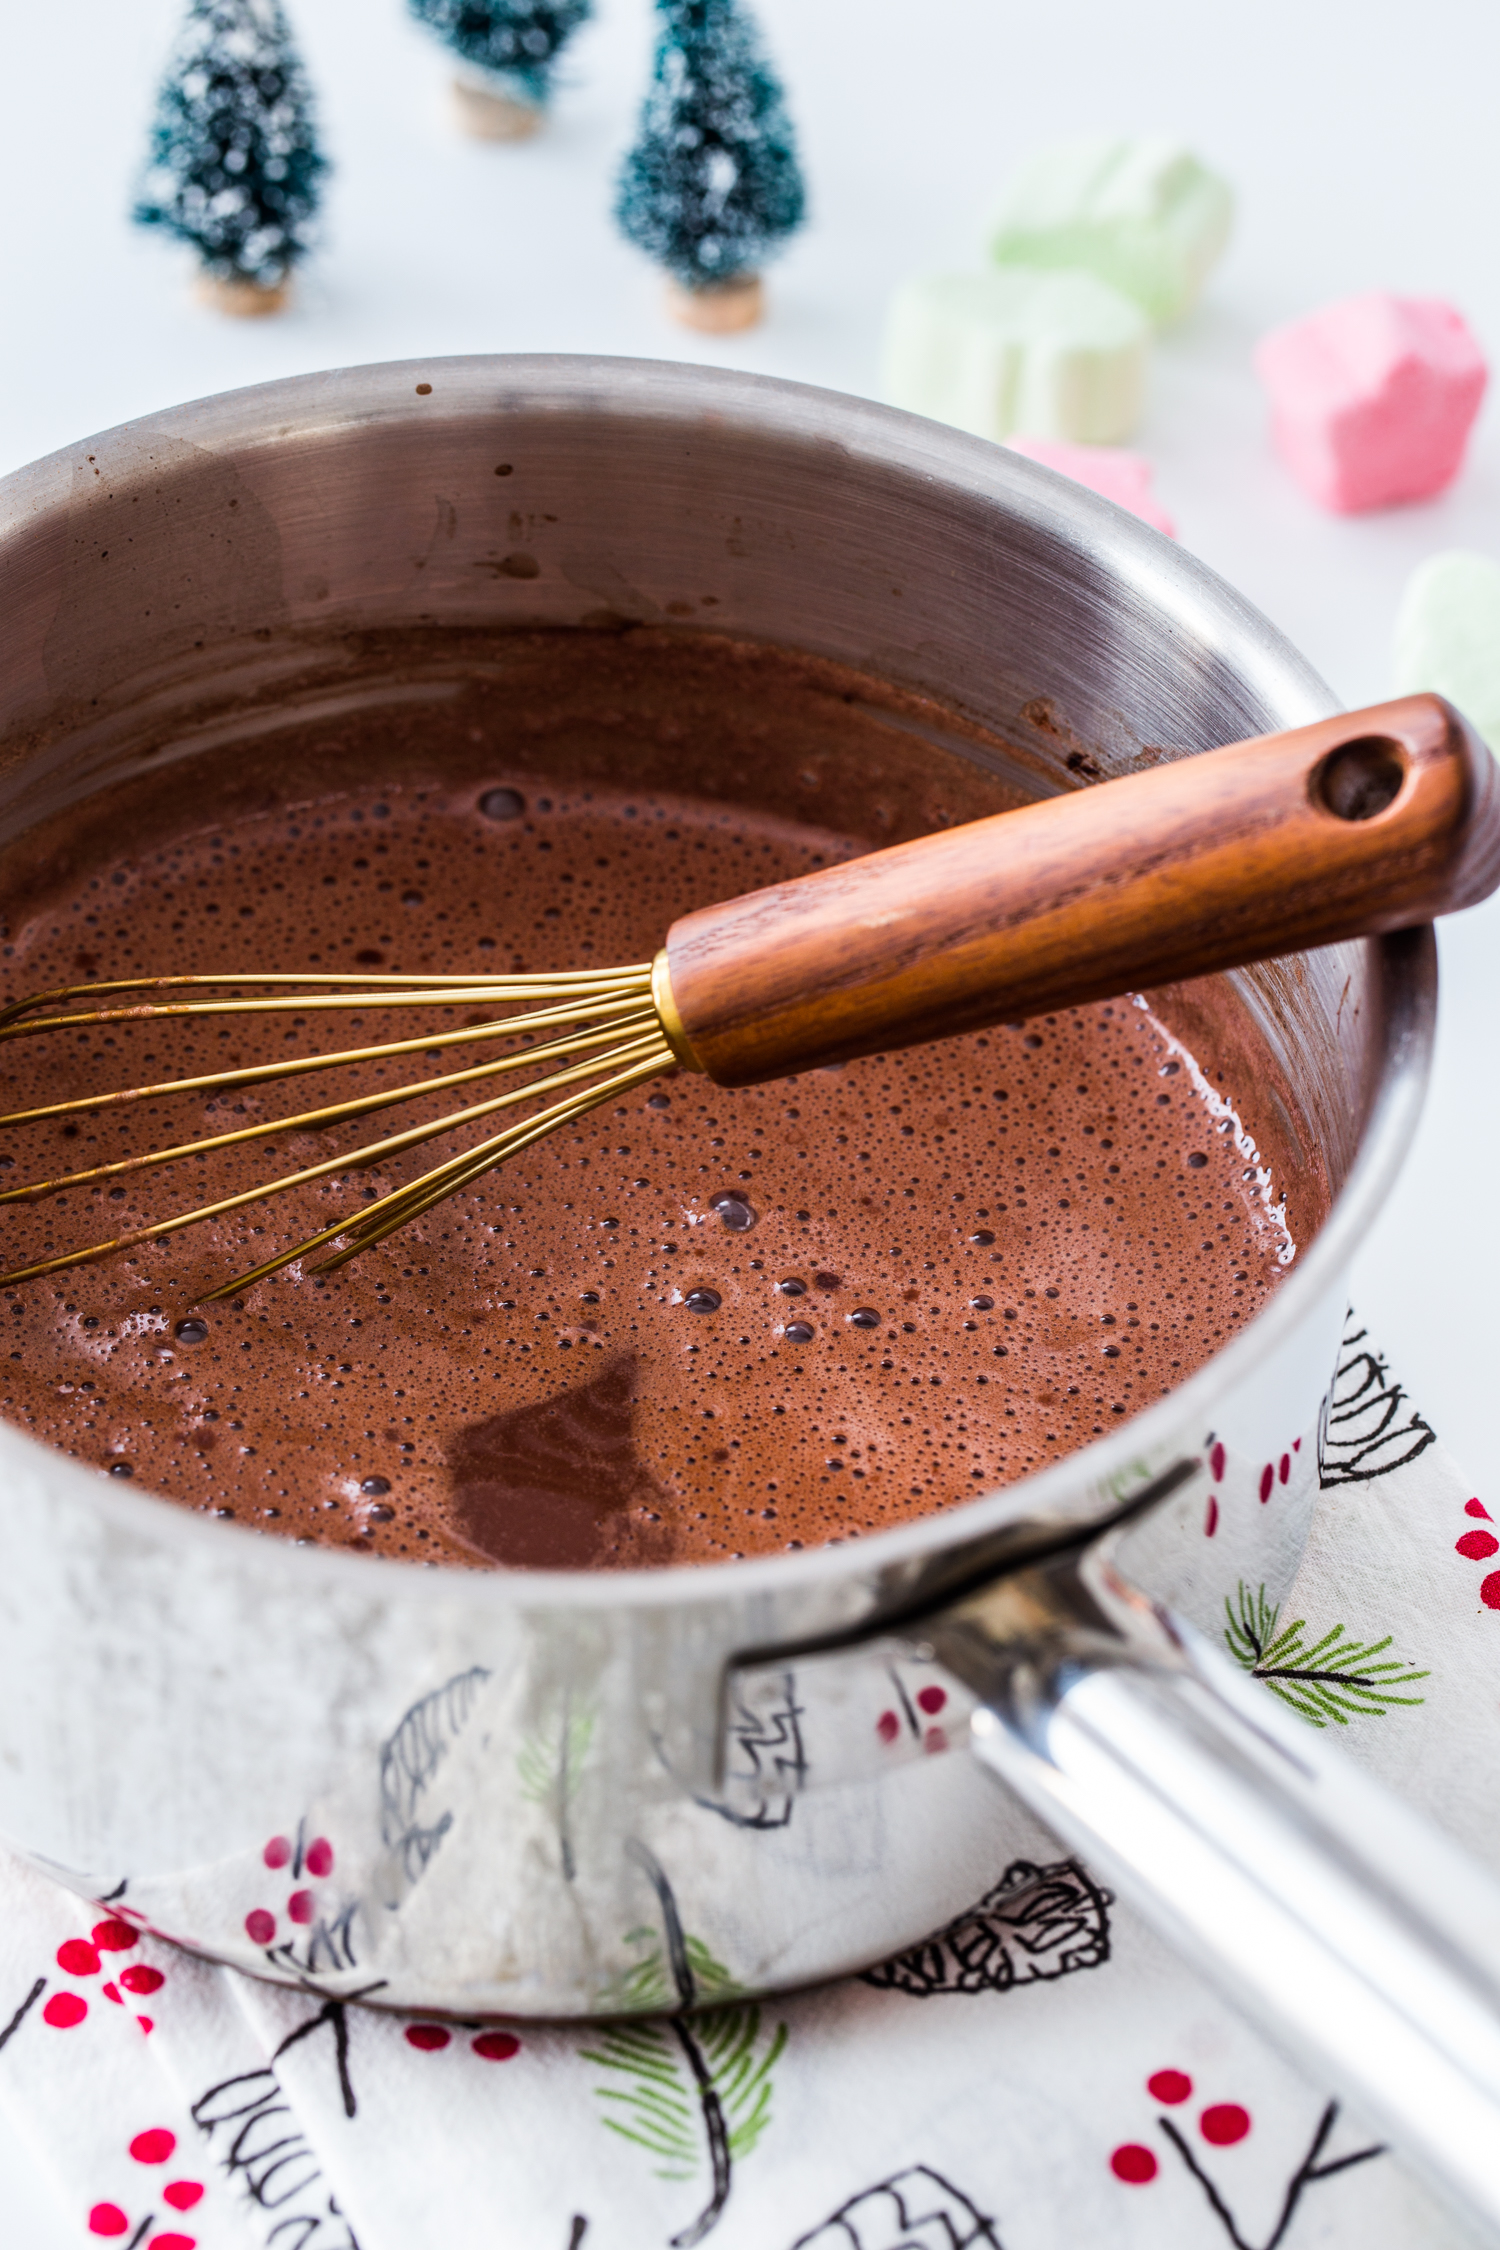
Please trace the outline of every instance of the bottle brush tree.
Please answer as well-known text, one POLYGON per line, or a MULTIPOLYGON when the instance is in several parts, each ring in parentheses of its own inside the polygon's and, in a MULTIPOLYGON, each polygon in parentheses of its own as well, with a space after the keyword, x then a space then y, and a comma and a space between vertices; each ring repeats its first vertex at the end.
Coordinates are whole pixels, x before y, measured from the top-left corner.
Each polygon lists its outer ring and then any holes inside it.
POLYGON ((407 0, 412 16, 439 35, 459 61, 454 87, 459 125, 478 138, 513 140, 527 137, 539 125, 551 94, 554 66, 562 48, 590 13, 591 0, 407 0))
POLYGON ((316 143, 310 89, 278 0, 193 0, 159 92, 147 168, 133 216, 142 224, 160 226, 194 247, 200 256, 202 292, 228 311, 274 311, 284 302, 289 274, 306 250, 326 163, 316 143))
POLYGON ((625 235, 668 271, 671 309, 691 326, 720 331, 750 326, 761 314, 761 268, 804 217, 804 191, 782 89, 765 61, 754 26, 736 0, 657 0, 661 31, 637 140, 625 159, 615 211, 625 235))

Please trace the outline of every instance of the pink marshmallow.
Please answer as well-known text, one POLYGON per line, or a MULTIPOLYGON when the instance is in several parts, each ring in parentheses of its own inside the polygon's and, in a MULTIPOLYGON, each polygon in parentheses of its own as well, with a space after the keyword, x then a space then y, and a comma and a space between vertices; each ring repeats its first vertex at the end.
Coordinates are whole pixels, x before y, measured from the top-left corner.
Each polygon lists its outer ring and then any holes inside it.
POLYGON ((1458 311, 1441 300, 1405 298, 1374 292, 1337 303, 1264 336, 1255 353, 1255 367, 1272 401, 1272 442, 1298 481, 1314 500, 1333 512, 1353 513, 1434 495, 1456 476, 1487 381, 1487 368, 1479 346, 1458 311))
POLYGON ((1131 512, 1170 537, 1176 537, 1175 524, 1151 494, 1153 467, 1142 455, 1123 449, 1020 436, 1006 440, 1008 448, 1063 474, 1131 512))

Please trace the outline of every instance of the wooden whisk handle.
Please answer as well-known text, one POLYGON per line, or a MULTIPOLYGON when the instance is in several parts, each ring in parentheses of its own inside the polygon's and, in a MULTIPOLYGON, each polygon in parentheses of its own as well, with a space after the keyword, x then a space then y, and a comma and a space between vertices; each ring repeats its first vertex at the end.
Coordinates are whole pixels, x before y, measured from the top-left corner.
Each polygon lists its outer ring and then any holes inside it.
POLYGON ((1346 939, 1415 925, 1483 899, 1500 881, 1500 776, 1487 748, 1443 699, 1425 694, 1176 761, 852 860, 682 917, 670 930, 655 982, 659 1007, 678 1058, 724 1085, 749 1083, 1346 939))

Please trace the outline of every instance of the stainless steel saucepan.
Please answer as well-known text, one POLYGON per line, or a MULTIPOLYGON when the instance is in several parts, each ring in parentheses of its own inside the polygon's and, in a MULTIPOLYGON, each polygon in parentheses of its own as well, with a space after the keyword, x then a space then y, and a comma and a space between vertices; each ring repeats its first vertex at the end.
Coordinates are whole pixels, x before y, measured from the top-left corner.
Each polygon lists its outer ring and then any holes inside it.
MULTIPOLYGON (((1330 1181, 1333 1213, 1260 1316, 1179 1390, 1053 1469, 941 1516, 824 1550, 710 1567, 601 1576, 427 1571, 260 1540, 119 1486, 0 1425, 0 1833, 58 1879, 244 1970, 378 2003, 474 2014, 589 2016, 629 2006, 630 1932, 663 1917, 702 1940, 741 1988, 761 1992, 866 1967, 960 1912, 1017 1853, 1046 1857, 1045 1822, 1292 2049, 1355 2098, 1472 2215, 1500 2230, 1500 1888, 1209 1647, 1239 1580, 1277 1601, 1291 1583, 1319 1483, 1320 1410, 1337 1359, 1347 1267, 1409 1144, 1427 1069, 1436 995, 1429 930, 1236 973, 1223 987, 1291 1090, 1285 1144, 1330 1181), (309 1902, 288 1918, 289 1874, 285 1838, 309 1902)), ((678 621, 829 656, 959 706, 1067 783, 1069 759, 1106 773, 1324 716, 1328 692, 1265 622, 1188 555, 1082 490, 980 441, 861 402, 752 378, 614 360, 469 358, 311 376, 173 410, 72 446, 0 486, 0 844, 131 774, 328 715, 451 694, 451 681, 397 662, 398 628, 678 621)))

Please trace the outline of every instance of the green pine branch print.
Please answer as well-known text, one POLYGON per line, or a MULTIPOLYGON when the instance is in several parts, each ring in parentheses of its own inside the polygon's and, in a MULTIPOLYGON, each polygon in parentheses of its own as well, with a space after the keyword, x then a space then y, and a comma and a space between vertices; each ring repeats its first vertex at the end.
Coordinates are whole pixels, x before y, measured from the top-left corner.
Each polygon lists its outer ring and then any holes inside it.
POLYGON ((1246 1669, 1315 1726, 1346 1725, 1351 1717, 1383 1715, 1393 1708, 1423 1704, 1424 1696, 1402 1692, 1431 1675, 1384 1654, 1393 1645, 1391 1634, 1371 1643, 1359 1642, 1339 1623, 1309 1645, 1306 1620, 1280 1625, 1280 1605, 1269 1603, 1263 1583, 1252 1595, 1241 1580, 1233 1603, 1226 1597, 1226 1642, 1232 1655, 1246 1669))
POLYGON ((571 1883, 577 1871, 572 1838, 572 1804, 594 1732, 596 1712, 592 1706, 574 1707, 570 1693, 566 1693, 557 1709, 547 1713, 545 1725, 523 1739, 517 1758, 517 1770, 523 1799, 551 1810, 556 1831, 563 1874, 571 1883))
MULTIPOLYGON (((751 2154, 770 2121, 775 2069, 787 2041, 787 2025, 765 2026, 758 2003, 740 1999, 731 1976, 698 1939, 685 1937, 682 1943, 698 1997, 713 2002, 687 2017, 676 2015, 610 2023, 582 2058, 610 2075, 595 2090, 608 2129, 647 2152, 657 2178, 681 2182, 700 2176, 706 2165, 714 2175, 714 2194, 700 2221, 677 2241, 700 2240, 721 2214, 733 2163, 751 2154)), ((627 1942, 642 1949, 639 1958, 616 1982, 609 2004, 634 2010, 670 2009, 677 1994, 671 1964, 657 1933, 644 1927, 630 1933, 627 1942)))
POLYGON ((543 1803, 557 1790, 560 1777, 575 1777, 582 1767, 592 1738, 596 1713, 588 1707, 576 1711, 565 1705, 550 1735, 540 1733, 524 1738, 517 1756, 517 1769, 523 1798, 532 1803, 543 1803))

